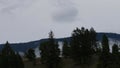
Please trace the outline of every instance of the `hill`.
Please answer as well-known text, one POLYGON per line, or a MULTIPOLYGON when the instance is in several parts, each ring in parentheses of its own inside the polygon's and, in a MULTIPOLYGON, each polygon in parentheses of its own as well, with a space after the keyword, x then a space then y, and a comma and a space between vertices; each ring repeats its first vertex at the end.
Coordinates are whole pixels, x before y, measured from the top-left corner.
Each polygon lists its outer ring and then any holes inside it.
MULTIPOLYGON (((42 40, 38 40, 24 43, 11 43, 10 45, 13 49, 15 51, 20 52, 24 52, 22 53, 26 52, 29 48, 31 48, 35 49, 39 47, 40 43, 48 40, 49 39, 40 39, 42 40)), ((120 34, 113 33, 97 33, 97 40, 100 41, 101 41, 102 37, 103 34, 106 34, 107 36, 112 42, 117 41, 118 41, 119 44, 120 38, 120 34)), ((55 40, 59 42, 62 42, 65 38, 69 43, 71 39, 71 38, 72 37, 68 37, 64 38, 56 38, 55 40)), ((0 51, 1 51, 4 45, 5 44, 0 44, 0 51)))

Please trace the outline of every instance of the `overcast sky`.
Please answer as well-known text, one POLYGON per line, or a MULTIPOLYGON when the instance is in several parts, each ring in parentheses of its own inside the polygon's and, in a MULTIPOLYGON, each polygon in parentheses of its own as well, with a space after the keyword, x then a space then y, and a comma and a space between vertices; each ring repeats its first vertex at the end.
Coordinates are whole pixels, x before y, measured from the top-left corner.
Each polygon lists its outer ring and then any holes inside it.
POLYGON ((50 30, 53 30, 54 33, 56 38, 62 37, 66 37, 71 36, 71 32, 72 32, 74 28, 79 27, 80 29, 82 25, 83 26, 87 28, 94 27, 94 29, 98 32, 111 32, 120 33, 120 0, 0 0, 0 43, 4 43, 7 41, 12 42, 10 43, 21 42, 26 42, 31 41, 38 40, 42 38, 47 38, 50 30))

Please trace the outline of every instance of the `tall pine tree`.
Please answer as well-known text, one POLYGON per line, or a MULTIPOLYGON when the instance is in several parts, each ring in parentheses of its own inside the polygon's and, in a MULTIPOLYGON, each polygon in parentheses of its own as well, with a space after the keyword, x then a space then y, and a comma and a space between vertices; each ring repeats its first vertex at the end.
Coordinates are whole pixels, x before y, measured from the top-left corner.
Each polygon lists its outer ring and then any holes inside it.
POLYGON ((66 58, 70 57, 70 47, 66 39, 65 41, 64 39, 62 51, 62 55, 65 59, 66 58))
POLYGON ((102 52, 105 53, 109 53, 110 49, 109 48, 109 41, 106 35, 104 34, 102 38, 102 52))
POLYGON ((40 44, 40 48, 41 54, 40 52, 41 56, 41 62, 47 65, 48 68, 58 68, 58 65, 60 61, 60 56, 59 58, 60 54, 60 51, 58 47, 58 43, 55 41, 53 32, 52 31, 49 33, 49 37, 48 41, 44 42, 40 44))
POLYGON ((83 26, 81 29, 77 28, 73 31, 72 35, 71 39, 72 37, 71 41, 71 45, 72 57, 76 62, 81 63, 87 63, 88 61, 91 57, 94 51, 94 50, 96 43, 96 33, 94 29, 92 28, 91 30, 85 29, 83 26))
POLYGON ((21 58, 18 53, 17 55, 10 46, 11 45, 7 42, 4 46, 4 48, 2 50, 1 59, 0 64, 0 68, 24 68, 24 63, 23 63, 21 58))
POLYGON ((102 52, 100 58, 100 63, 98 67, 103 68, 109 68, 109 65, 111 61, 110 52, 109 46, 109 42, 108 37, 104 34, 102 38, 102 43, 101 41, 102 45, 102 52))
POLYGON ((71 39, 71 56, 74 61, 78 63, 81 63, 81 49, 80 38, 80 34, 81 32, 79 28, 77 28, 73 31, 71 39))

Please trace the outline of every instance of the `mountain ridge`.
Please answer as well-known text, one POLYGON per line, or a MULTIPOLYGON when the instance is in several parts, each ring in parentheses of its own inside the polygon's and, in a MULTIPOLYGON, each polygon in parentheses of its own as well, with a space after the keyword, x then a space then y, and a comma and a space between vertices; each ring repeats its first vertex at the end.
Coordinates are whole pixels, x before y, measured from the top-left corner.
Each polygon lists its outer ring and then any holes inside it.
MULTIPOLYGON (((20 43, 10 43, 10 45, 13 49, 14 51, 19 52, 26 52, 29 48, 33 48, 34 49, 40 46, 40 43, 48 40, 48 38, 44 38, 46 39, 42 39, 28 42, 20 43)), ((111 33, 99 32, 98 34, 97 32, 97 37, 96 37, 98 41, 101 41, 102 39, 102 35, 105 34, 106 34, 109 39, 112 39, 116 41, 120 41, 120 34, 115 33, 111 33)), ((63 38, 55 38, 55 40, 60 42, 61 41, 62 42, 65 38, 69 43, 71 38, 72 37, 67 37, 63 38)), ((0 52, 4 46, 4 44, 0 44, 0 52)))

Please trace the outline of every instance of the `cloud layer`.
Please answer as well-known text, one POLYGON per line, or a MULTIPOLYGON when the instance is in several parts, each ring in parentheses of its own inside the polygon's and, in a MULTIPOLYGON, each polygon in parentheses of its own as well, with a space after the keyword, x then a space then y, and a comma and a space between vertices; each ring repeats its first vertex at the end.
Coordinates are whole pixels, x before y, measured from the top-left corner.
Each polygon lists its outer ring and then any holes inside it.
POLYGON ((5 43, 7 40, 11 42, 24 42, 33 40, 37 40, 43 38, 47 38, 50 30, 53 30, 55 34, 55 37, 64 37, 71 36, 71 33, 74 28, 83 26, 87 28, 93 27, 99 32, 115 32, 120 33, 119 29, 120 21, 120 0, 79 0, 0 0, 0 43, 5 43), (66 23, 64 22, 68 22, 68 23, 66 23), (69 22, 73 22, 71 23, 69 23, 69 22))
POLYGON ((53 14, 53 20, 57 22, 71 22, 75 21, 75 20, 77 17, 79 11, 78 10, 74 5, 74 3, 70 0, 57 0, 55 1, 56 5, 55 3, 56 8, 53 14))

